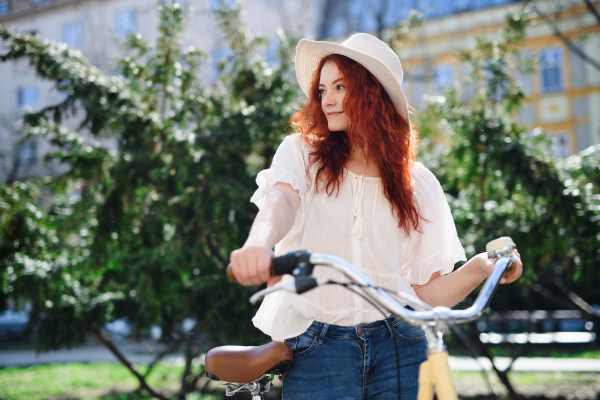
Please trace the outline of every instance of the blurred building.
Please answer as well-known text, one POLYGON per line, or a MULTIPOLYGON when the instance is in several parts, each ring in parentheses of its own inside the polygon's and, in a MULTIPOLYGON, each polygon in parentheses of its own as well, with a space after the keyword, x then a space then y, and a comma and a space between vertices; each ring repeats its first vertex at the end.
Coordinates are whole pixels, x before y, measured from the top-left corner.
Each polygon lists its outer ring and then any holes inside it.
MULTIPOLYGON (((418 30, 417 38, 405 44, 399 51, 406 74, 403 86, 410 103, 418 109, 423 106, 425 97, 442 93, 445 88, 463 80, 467 72, 457 60, 458 51, 470 47, 478 35, 498 36, 507 10, 518 11, 526 2, 514 0, 242 0, 243 20, 250 30, 274 37, 277 28, 281 27, 296 36, 341 42, 353 32, 370 32, 385 38, 387 28, 395 26, 415 9, 422 11, 426 24, 418 30)), ((528 101, 517 120, 531 130, 539 126, 552 134, 554 139, 554 155, 564 157, 600 142, 600 69, 582 59, 555 34, 553 26, 540 17, 529 28, 524 51, 542 59, 537 73, 519 77, 529 97, 528 101)), ((156 8, 166 0, 0 0, 0 23, 21 32, 35 32, 46 38, 62 42, 79 49, 98 67, 110 75, 118 73, 115 60, 121 53, 120 44, 128 32, 137 32, 152 41, 157 38, 158 16, 156 8)), ((42 159, 49 149, 49 144, 40 139, 24 141, 19 133, 18 116, 26 107, 37 110, 60 101, 65 96, 55 90, 52 83, 38 79, 26 59, 12 63, 0 63, 0 182, 10 177, 17 179, 64 172, 69 166, 43 163, 42 159)), ((581 0, 538 0, 536 6, 553 21, 558 31, 600 65, 600 23, 581 0)), ((217 77, 217 63, 228 54, 228 48, 218 28, 214 12, 218 7, 231 5, 234 0, 177 0, 191 8, 184 45, 200 48, 210 56, 210 61, 204 65, 202 74, 209 83, 217 77)), ((271 62, 275 62, 275 40, 264 56, 271 62)), ((465 99, 471 94, 464 89, 462 94, 465 99)), ((597 8, 599 1, 592 1, 597 8)))
MULTIPOLYGON (((0 0, 0 24, 13 28, 18 32, 33 32, 51 40, 63 42, 72 47, 80 49, 90 60, 92 64, 109 74, 118 74, 116 58, 122 54, 120 45, 128 32, 140 33, 152 42, 157 38, 159 18, 157 7, 164 4, 166 0, 0 0)), ((26 58, 14 63, 0 63, 0 181, 5 181, 10 176, 17 179, 64 173, 69 166, 56 164, 44 164, 42 158, 51 148, 46 141, 39 139, 23 141, 23 136, 18 134, 19 114, 26 108, 37 110, 60 102, 64 95, 57 92, 52 83, 38 79, 26 58)), ((277 28, 281 27, 290 35, 315 38, 322 23, 324 0, 245 0, 241 3, 244 10, 242 19, 252 33, 261 33, 275 40, 277 28)), ((180 4, 189 6, 191 10, 183 47, 194 46, 209 55, 210 59, 203 67, 201 74, 209 82, 217 78, 217 63, 229 53, 227 45, 219 30, 214 11, 223 6, 231 6, 235 0, 176 0, 180 4)), ((269 62, 276 62, 276 40, 264 54, 269 62)))
MULTIPOLYGON (((458 51, 468 49, 479 35, 497 37, 502 27, 507 10, 517 11, 525 5, 525 1, 503 0, 327 0, 325 20, 320 32, 320 39, 340 41, 356 31, 371 32, 385 38, 385 29, 396 25, 407 17, 412 9, 421 11, 426 22, 418 31, 417 38, 405 44, 399 51, 406 77, 403 85, 410 104, 418 109, 422 107, 425 96, 439 94, 449 86, 463 81, 468 72, 457 60, 458 51)), ((518 76, 528 96, 528 102, 517 119, 530 130, 539 127, 553 135, 555 157, 565 157, 600 142, 600 69, 586 61, 567 46, 555 33, 553 25, 539 15, 528 29, 524 52, 538 57, 541 61, 535 74, 518 76)), ((600 65, 600 22, 581 0, 536 1, 537 9, 554 23, 557 31, 600 65)), ((465 99, 471 95, 467 89, 462 94, 465 99)), ((592 1, 593 7, 600 8, 600 2, 592 1)))

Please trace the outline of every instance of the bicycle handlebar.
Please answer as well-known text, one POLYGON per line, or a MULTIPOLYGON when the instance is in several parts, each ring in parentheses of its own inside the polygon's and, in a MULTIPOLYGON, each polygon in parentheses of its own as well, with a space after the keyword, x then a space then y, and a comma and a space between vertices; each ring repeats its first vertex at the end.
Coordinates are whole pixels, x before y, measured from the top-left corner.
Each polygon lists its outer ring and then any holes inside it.
MULTIPOLYGON (((516 246, 511 238, 505 237, 492 241, 486 246, 490 258, 497 258, 496 264, 472 306, 464 310, 453 310, 447 307, 437 307, 427 311, 412 311, 401 305, 382 289, 377 287, 367 278, 347 262, 336 256, 315 253, 310 254, 305 251, 292 252, 280 257, 275 257, 272 262, 271 271, 274 275, 290 274, 295 277, 295 283, 286 285, 279 283, 255 293, 250 300, 253 304, 268 293, 278 290, 288 290, 299 294, 321 285, 331 283, 326 279, 315 279, 311 274, 315 265, 325 266, 335 269, 344 274, 357 288, 367 298, 377 306, 403 320, 414 325, 422 325, 442 320, 457 323, 466 323, 479 318, 487 306, 501 278, 505 275, 510 275, 516 266, 511 256, 512 252, 516 246)), ((234 277, 229 265, 227 271, 228 277, 234 277)))

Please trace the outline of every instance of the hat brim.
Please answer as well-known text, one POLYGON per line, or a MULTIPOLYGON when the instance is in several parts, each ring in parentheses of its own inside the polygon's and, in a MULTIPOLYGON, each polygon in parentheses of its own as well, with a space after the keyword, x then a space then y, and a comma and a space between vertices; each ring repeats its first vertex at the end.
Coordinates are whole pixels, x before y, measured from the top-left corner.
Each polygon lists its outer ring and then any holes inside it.
POLYGON ((385 89, 393 104, 402 117, 408 122, 409 120, 409 113, 408 104, 401 85, 387 65, 378 59, 356 50, 334 43, 322 41, 314 41, 306 39, 302 39, 298 44, 296 51, 296 72, 298 83, 305 94, 309 97, 310 87, 313 75, 323 57, 333 54, 339 54, 347 57, 357 62, 362 65, 375 76, 385 89))

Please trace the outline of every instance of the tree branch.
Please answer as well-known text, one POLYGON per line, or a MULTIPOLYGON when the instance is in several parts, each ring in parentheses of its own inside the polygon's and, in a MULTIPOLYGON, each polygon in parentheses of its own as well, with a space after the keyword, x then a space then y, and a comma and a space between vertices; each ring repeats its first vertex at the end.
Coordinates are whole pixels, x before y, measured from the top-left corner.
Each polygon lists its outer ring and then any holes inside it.
MULTIPOLYGON (((507 371, 502 371, 496 367, 494 362, 493 357, 488 347, 479 339, 479 335, 473 335, 472 340, 477 347, 479 352, 489 360, 495 373, 506 388, 508 392, 510 400, 515 400, 519 398, 518 394, 512 385, 508 377, 507 371)), ((477 332, 476 323, 472 322, 470 324, 473 328, 475 333, 477 332)))
POLYGON ((593 307, 575 293, 569 288, 565 285, 563 281, 557 278, 553 278, 551 282, 555 286, 575 305, 577 309, 584 313, 589 318, 596 319, 598 320, 599 318, 594 311, 593 307))
POLYGON ((148 365, 147 369, 144 374, 144 378, 148 377, 148 376, 154 367, 162 358, 178 349, 179 346, 183 340, 182 341, 181 339, 176 341, 170 346, 165 350, 157 355, 157 357, 148 365))
POLYGON ((566 309, 573 309, 578 310, 584 313, 586 318, 597 321, 600 321, 600 316, 589 312, 585 309, 580 307, 577 303, 570 299, 567 300, 556 295, 549 290, 538 284, 533 283, 530 287, 532 290, 537 293, 551 302, 557 305, 566 309))
POLYGON ((199 351, 197 346, 195 345, 198 325, 197 323, 190 335, 181 330, 175 330, 175 333, 188 343, 185 348, 185 369, 181 379, 181 388, 178 397, 181 400, 185 400, 186 394, 193 391, 198 381, 199 376, 188 379, 188 377, 192 376, 192 362, 194 358, 198 356, 199 351))
POLYGON ((154 391, 147 383, 144 377, 138 373, 134 367, 111 341, 105 338, 101 333, 94 329, 90 329, 90 333, 96 340, 110 351, 124 366, 130 370, 130 371, 138 380, 141 388, 145 389, 152 397, 162 400, 168 400, 168 398, 154 391))
POLYGON ((227 259, 224 258, 217 247, 212 240, 209 234, 205 234, 204 236, 208 247, 212 255, 218 259, 218 260, 221 264, 223 268, 226 268, 229 263, 227 259))
MULTIPOLYGON (((210 379, 206 378, 206 380, 202 386, 199 391, 201 394, 205 394, 208 392, 209 386, 210 385, 212 381, 210 379)), ((196 384, 202 377, 205 377, 205 371, 202 372, 204 373, 199 374, 195 379, 196 384)))
POLYGON ((555 35, 574 53, 580 56, 583 60, 591 65, 599 71, 600 71, 600 63, 586 55, 583 51, 572 42, 569 38, 562 34, 554 22, 546 15, 540 11, 534 3, 532 3, 534 11, 549 25, 550 25, 555 35))
POLYGON ((600 14, 596 8, 594 6, 590 0, 584 0, 585 3, 588 8, 593 15, 594 15, 598 22, 599 25, 600 23, 600 14))

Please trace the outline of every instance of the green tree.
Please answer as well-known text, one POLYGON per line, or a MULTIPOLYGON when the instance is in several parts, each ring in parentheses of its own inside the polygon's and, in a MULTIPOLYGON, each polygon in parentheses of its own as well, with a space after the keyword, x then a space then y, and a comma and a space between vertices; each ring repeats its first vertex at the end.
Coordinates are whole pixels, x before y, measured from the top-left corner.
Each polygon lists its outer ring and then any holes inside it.
MULTIPOLYGON (((459 58, 468 69, 469 83, 474 89, 474 95, 466 101, 460 100, 458 88, 451 89, 442 97, 434 97, 423 112, 417 114, 416 121, 425 139, 421 158, 438 176, 448 197, 459 235, 469 257, 481 251, 487 242, 499 236, 511 236, 517 244, 525 267, 523 276, 516 285, 510 285, 497 292, 492 304, 493 310, 532 309, 541 304, 547 306, 550 299, 558 307, 582 310, 588 318, 599 320, 587 302, 600 300, 593 286, 599 276, 596 266, 600 259, 600 211, 598 199, 600 165, 596 149, 559 163, 550 157, 550 137, 543 134, 528 135, 514 120, 525 99, 524 92, 514 77, 515 70, 530 74, 535 68, 535 59, 522 58, 521 47, 531 15, 526 7, 521 13, 506 15, 506 24, 498 40, 478 36, 474 49, 462 53, 459 58), (434 146, 429 139, 441 132, 444 137, 443 144, 434 146), (560 289, 559 294, 553 294, 550 285, 560 289)), ((494 367, 513 399, 517 395, 507 376, 509 370, 501 371, 494 367)), ((472 340, 478 343, 478 348, 491 359, 491 351, 479 341, 477 331, 473 328, 472 340)))
POLYGON ((55 82, 57 89, 67 94, 63 102, 23 117, 25 135, 49 137, 56 149, 46 157, 70 164, 69 172, 61 176, 0 184, 0 273, 4 296, 32 303, 30 325, 38 351, 81 345, 90 334, 114 353, 140 381, 140 387, 156 398, 166 398, 147 385, 146 378, 154 366, 167 352, 183 349, 186 362, 178 398, 194 390, 204 373, 191 362, 210 346, 227 342, 257 344, 268 339, 250 324, 255 309, 247 302, 251 289, 228 283, 223 272, 230 252, 244 243, 256 210, 248 201, 255 187, 254 178, 258 170, 268 166, 289 120, 297 94, 297 86, 286 83, 290 73, 294 42, 280 32, 280 65, 271 67, 258 56, 267 40, 250 35, 241 24, 239 7, 223 8, 217 16, 233 53, 220 64, 220 83, 215 89, 201 85, 197 75, 204 54, 194 48, 181 49, 186 9, 175 2, 160 8, 160 36, 154 45, 139 35, 129 36, 123 49, 126 56, 119 60, 122 76, 108 76, 96 68, 78 51, 30 34, 21 35, 0 26, 0 35, 5 45, 0 61, 28 58, 40 77, 55 82), (123 317, 131 323, 134 337, 143 338, 154 324, 160 326, 166 350, 144 372, 131 364, 102 330, 104 323, 123 317), (40 191, 49 189, 52 195, 49 209, 37 205, 40 191), (116 138, 117 149, 94 144, 101 138, 116 138), (191 330, 184 331, 182 320, 192 317, 197 322, 191 330), (75 120, 78 128, 68 129, 75 120))

